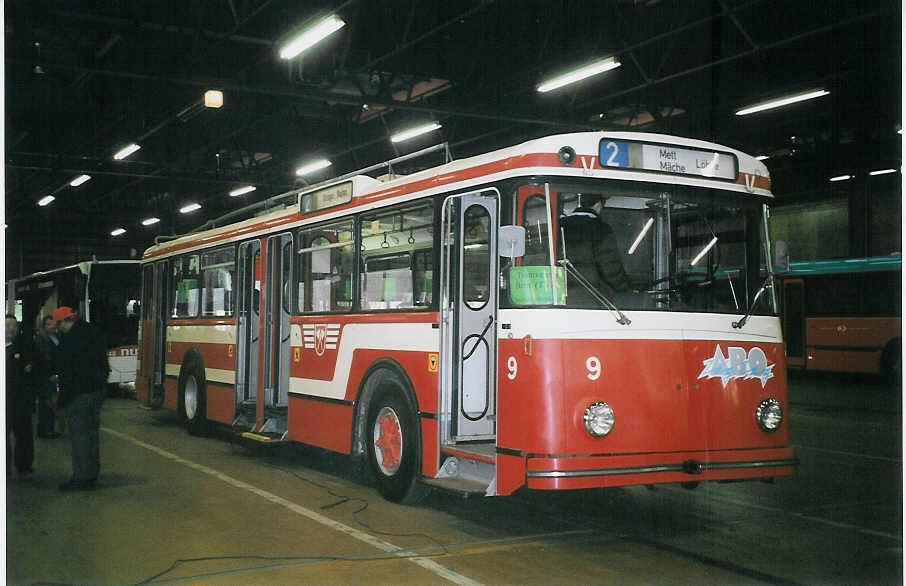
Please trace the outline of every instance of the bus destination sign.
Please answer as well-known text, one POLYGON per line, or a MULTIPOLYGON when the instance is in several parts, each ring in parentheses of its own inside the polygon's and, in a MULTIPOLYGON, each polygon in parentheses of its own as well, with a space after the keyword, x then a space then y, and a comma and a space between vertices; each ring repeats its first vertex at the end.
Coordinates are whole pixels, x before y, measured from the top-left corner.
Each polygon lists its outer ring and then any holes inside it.
POLYGON ((722 152, 683 148, 672 145, 647 144, 634 142, 603 139, 600 144, 600 163, 602 167, 611 167, 652 171, 681 175, 689 175, 730 180, 735 180, 737 175, 737 161, 734 155, 722 152))

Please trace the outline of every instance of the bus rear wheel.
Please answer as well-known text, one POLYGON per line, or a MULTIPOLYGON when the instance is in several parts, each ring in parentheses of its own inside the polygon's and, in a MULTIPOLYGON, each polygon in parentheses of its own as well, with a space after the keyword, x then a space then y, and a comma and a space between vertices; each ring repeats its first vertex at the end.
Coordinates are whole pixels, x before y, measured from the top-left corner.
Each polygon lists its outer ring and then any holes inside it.
POLYGON ((205 435, 207 431, 205 384, 204 370, 200 359, 190 358, 185 361, 180 373, 179 384, 180 411, 184 418, 187 430, 192 435, 205 435))
POLYGON ((414 413, 403 396, 398 382, 392 379, 387 379, 376 392, 369 406, 367 420, 365 443, 367 444, 369 464, 374 473, 378 490, 387 500, 404 504, 416 504, 427 495, 429 489, 418 481, 418 459, 419 441, 414 413))

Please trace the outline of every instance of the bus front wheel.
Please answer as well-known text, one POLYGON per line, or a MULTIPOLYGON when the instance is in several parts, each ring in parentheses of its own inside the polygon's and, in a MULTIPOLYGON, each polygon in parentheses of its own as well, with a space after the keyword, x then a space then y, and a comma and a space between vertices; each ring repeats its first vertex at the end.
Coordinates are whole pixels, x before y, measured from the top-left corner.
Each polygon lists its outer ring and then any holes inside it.
POLYGON ((428 492, 428 488, 418 482, 418 461, 419 439, 416 427, 416 418, 397 383, 392 379, 386 379, 376 392, 369 406, 365 433, 369 463, 374 472, 378 490, 383 497, 391 501, 406 504, 417 504, 428 492))

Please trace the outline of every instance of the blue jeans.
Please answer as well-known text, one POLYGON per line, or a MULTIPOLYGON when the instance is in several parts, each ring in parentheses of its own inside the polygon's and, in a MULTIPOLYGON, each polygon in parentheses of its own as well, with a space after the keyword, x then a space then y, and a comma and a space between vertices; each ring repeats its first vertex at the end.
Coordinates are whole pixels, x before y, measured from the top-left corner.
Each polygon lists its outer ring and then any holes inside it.
POLYGON ((67 421, 72 441, 72 455, 73 481, 95 481, 98 477, 100 465, 99 460, 99 438, 100 416, 102 397, 100 392, 80 394, 74 401, 65 408, 67 421))

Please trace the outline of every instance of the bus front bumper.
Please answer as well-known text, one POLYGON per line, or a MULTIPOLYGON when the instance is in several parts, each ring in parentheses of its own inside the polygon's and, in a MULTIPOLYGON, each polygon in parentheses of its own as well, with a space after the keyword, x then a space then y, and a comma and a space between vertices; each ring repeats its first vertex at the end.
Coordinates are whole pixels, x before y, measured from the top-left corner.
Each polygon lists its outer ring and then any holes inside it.
POLYGON ((593 456, 544 456, 530 455, 526 462, 526 479, 528 488, 547 490, 580 489, 601 487, 708 481, 723 481, 768 478, 793 475, 798 462, 791 448, 780 448, 710 451, 593 456))

